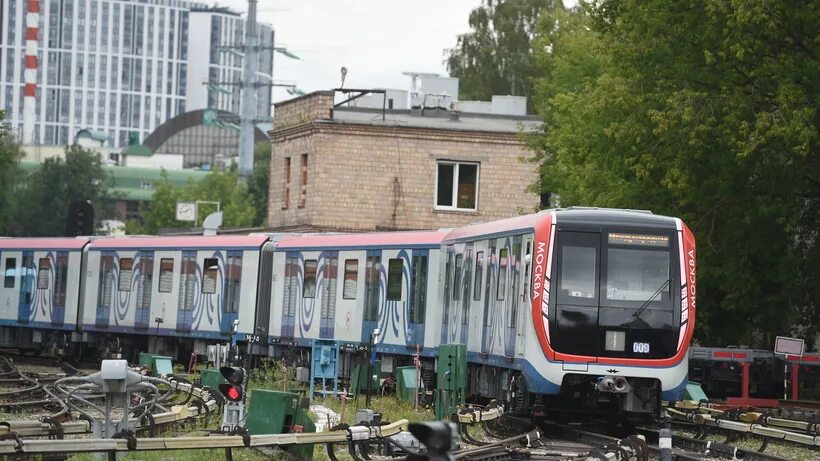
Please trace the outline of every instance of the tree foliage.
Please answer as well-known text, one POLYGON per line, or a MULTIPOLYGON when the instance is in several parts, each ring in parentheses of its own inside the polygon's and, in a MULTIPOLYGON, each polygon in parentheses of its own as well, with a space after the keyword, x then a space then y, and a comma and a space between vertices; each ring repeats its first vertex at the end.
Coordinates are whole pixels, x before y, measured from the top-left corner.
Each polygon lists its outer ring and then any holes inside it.
POLYGON ((90 201, 95 211, 95 219, 98 223, 101 216, 110 210, 112 202, 115 198, 111 191, 112 180, 98 154, 84 149, 76 145, 66 147, 65 158, 49 158, 40 166, 23 177, 16 177, 11 186, 14 199, 9 205, 10 219, 5 225, 5 233, 14 236, 60 236, 64 233, 69 205, 75 201, 90 201))
POLYGON ((793 333, 813 340, 820 325, 817 301, 820 297, 820 249, 817 234, 820 217, 820 159, 818 155, 818 110, 820 101, 820 63, 819 6, 813 2, 783 3, 754 0, 676 2, 671 0, 612 0, 583 5, 577 14, 553 8, 545 13, 539 27, 538 53, 537 106, 545 121, 543 134, 530 143, 542 163, 541 190, 560 194, 562 205, 576 204, 650 209, 660 213, 682 217, 698 237, 699 279, 698 289, 699 321, 696 336, 705 343, 770 346, 771 335, 793 333))
POLYGON ((15 202, 13 191, 13 186, 18 175, 17 167, 20 156, 19 146, 16 141, 8 125, 4 123, 5 117, 5 113, 0 110, 0 235, 9 235, 9 226, 14 220, 13 210, 15 202))
MULTIPOLYGON (((221 211, 223 211, 223 227, 244 227, 253 225, 257 214, 248 191, 248 185, 239 180, 238 170, 235 166, 226 172, 214 171, 198 182, 191 181, 183 188, 176 187, 168 180, 167 173, 163 172, 163 180, 155 183, 152 201, 141 208, 143 222, 129 221, 125 230, 130 234, 157 234, 161 228, 188 228, 193 223, 176 221, 176 202, 208 201, 219 202, 221 211)), ((203 207, 195 225, 200 227, 206 215, 217 210, 203 207)))
POLYGON ((535 74, 535 55, 531 46, 536 35, 540 13, 555 2, 551 0, 508 0, 502 1, 484 0, 482 5, 472 11, 469 18, 470 32, 459 36, 456 46, 446 52, 446 64, 450 75, 460 79, 460 98, 467 100, 489 100, 492 95, 521 95, 530 97, 532 93, 532 78, 535 74))
POLYGON ((255 210, 254 226, 265 226, 267 222, 269 181, 271 156, 271 142, 260 142, 255 145, 254 152, 254 165, 253 174, 248 183, 248 189, 250 196, 251 202, 255 210))

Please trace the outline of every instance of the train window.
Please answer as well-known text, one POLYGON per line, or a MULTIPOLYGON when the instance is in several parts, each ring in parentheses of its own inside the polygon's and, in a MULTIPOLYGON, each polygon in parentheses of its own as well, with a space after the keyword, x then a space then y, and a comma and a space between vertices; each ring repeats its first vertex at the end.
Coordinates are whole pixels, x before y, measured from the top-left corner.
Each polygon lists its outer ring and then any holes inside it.
POLYGON ((492 240, 487 252, 488 258, 487 266, 488 266, 485 288, 484 299, 484 315, 483 324, 485 327, 489 325, 489 317, 491 294, 491 288, 493 272, 494 267, 493 266, 495 251, 495 240, 492 240))
POLYGON ((479 251, 476 255, 476 260, 475 275, 474 286, 473 301, 481 301, 481 292, 483 276, 484 260, 484 251, 479 251))
POLYGON ((56 257, 55 278, 55 282, 54 301, 55 305, 61 306, 65 305, 66 298, 67 280, 68 258, 67 252, 58 252, 56 257))
POLYGON ((242 260, 241 252, 237 251, 228 251, 226 274, 226 292, 224 296, 225 302, 224 312, 229 313, 234 313, 238 312, 240 302, 241 286, 242 260))
POLYGON ((335 320, 335 307, 337 291, 338 259, 338 253, 332 252, 324 260, 322 275, 323 283, 321 289, 321 307, 320 318, 328 320, 335 320))
POLYGON ((14 288, 15 284, 16 266, 16 258, 6 258, 5 262, 4 277, 4 288, 14 288))
POLYGON ((459 254, 455 258, 455 268, 453 284, 453 300, 460 300, 462 280, 463 255, 459 254))
POLYGON ((296 299, 299 287, 298 284, 299 262, 299 257, 297 252, 289 252, 287 255, 285 269, 285 281, 283 307, 283 317, 291 318, 295 317, 296 307, 296 299))
POLYGON ((596 270, 596 249, 592 247, 573 246, 567 245, 562 248, 561 280, 560 285, 561 292, 566 294, 571 297, 591 299, 595 298, 596 270))
POLYGON ((366 292, 364 320, 372 321, 378 319, 379 293, 379 276, 381 269, 381 256, 369 255, 366 260, 366 269, 365 276, 366 292))
POLYGON ((40 258, 38 263, 37 289, 48 289, 49 284, 50 260, 47 258, 40 258))
POLYGON ((506 295, 507 279, 508 256, 509 250, 506 248, 502 248, 499 253, 499 267, 497 287, 497 300, 504 300, 506 295))
POLYGON ((131 291, 131 287, 133 276, 133 259, 129 258, 121 258, 120 261, 120 274, 118 284, 118 291, 131 291))
POLYGON ((394 301, 399 301, 402 299, 403 283, 403 278, 402 274, 403 268, 403 264, 402 259, 399 258, 389 259, 388 271, 387 300, 394 301))
POLYGON ((472 275, 472 247, 468 247, 465 252, 466 254, 464 265, 463 285, 462 290, 463 295, 462 314, 462 325, 468 325, 469 323, 471 289, 472 275))
POLYGON ((150 309, 151 297, 151 291, 153 276, 153 257, 149 256, 144 256, 139 259, 140 264, 139 269, 140 279, 139 283, 140 283, 137 294, 137 309, 150 309))
POLYGON ((649 249, 617 248, 609 248, 607 252, 607 267, 606 296, 608 300, 631 301, 643 302, 653 297, 657 301, 664 301, 669 299, 670 285, 669 281, 670 261, 670 251, 661 251, 649 249))
POLYGON ((344 265, 343 297, 343 299, 356 299, 358 271, 358 259, 346 259, 344 265))
POLYGON ((413 259, 412 297, 411 320, 414 323, 424 323, 424 318, 426 307, 426 293, 428 273, 428 257, 425 255, 415 255, 413 259))
POLYGON ((113 289, 113 270, 114 260, 113 256, 107 255, 100 258, 100 282, 98 293, 98 306, 101 307, 106 308, 110 306, 113 289))
POLYGON ((303 298, 315 298, 316 290, 316 284, 317 260, 312 259, 310 260, 305 260, 304 265, 303 293, 303 298))
POLYGON ((162 258, 160 262, 160 270, 158 290, 160 292, 171 293, 173 286, 173 280, 174 260, 171 258, 162 258))
POLYGON ((448 246, 445 266, 444 285, 444 297, 443 316, 444 322, 449 321, 450 298, 450 288, 452 279, 453 265, 453 251, 452 246, 448 246))
POLYGON ((511 259, 509 264, 511 269, 511 279, 510 283, 511 301, 511 305, 509 310, 508 327, 512 328, 516 326, 518 306, 518 291, 520 271, 521 240, 521 236, 516 236, 514 240, 511 259))
POLYGON ((219 266, 217 258, 204 258, 203 265, 203 276, 201 292, 205 294, 212 294, 216 293, 217 278, 219 266))

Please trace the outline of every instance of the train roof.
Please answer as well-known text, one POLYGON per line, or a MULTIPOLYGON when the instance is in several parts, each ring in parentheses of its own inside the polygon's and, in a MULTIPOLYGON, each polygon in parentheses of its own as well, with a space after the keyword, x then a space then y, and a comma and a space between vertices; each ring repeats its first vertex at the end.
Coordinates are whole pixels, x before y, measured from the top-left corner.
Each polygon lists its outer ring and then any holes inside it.
POLYGON ((306 234, 283 237, 277 244, 277 249, 335 249, 339 248, 350 249, 385 248, 437 248, 450 230, 438 230, 436 231, 412 231, 334 234, 306 234))
POLYGON ((556 221, 560 224, 604 226, 645 227, 676 229, 676 224, 674 218, 653 214, 649 211, 603 208, 571 207, 565 208, 543 210, 537 213, 519 216, 500 220, 469 225, 455 229, 449 233, 443 241, 447 243, 481 236, 486 237, 533 229, 538 221, 546 218, 552 213, 556 213, 556 221))
POLYGON ((564 209, 556 209, 556 220, 559 226, 563 224, 605 227, 613 226, 631 228, 656 228, 675 230, 677 226, 674 218, 661 215, 657 215, 645 210, 581 207, 572 207, 564 209))
POLYGON ((213 248, 260 248, 269 238, 264 235, 252 235, 248 236, 238 235, 219 235, 215 236, 156 236, 122 237, 105 238, 95 239, 90 246, 90 250, 113 249, 144 249, 159 248, 182 249, 213 248))
POLYGON ((450 242, 480 236, 488 236, 523 230, 532 229, 538 220, 547 218, 549 209, 538 213, 519 216, 500 220, 473 224, 455 229, 448 234, 444 240, 446 242, 450 242))
POLYGON ((90 241, 86 238, 54 237, 45 237, 43 238, 0 238, 0 250, 41 250, 48 249, 71 250, 77 250, 81 249, 90 241))

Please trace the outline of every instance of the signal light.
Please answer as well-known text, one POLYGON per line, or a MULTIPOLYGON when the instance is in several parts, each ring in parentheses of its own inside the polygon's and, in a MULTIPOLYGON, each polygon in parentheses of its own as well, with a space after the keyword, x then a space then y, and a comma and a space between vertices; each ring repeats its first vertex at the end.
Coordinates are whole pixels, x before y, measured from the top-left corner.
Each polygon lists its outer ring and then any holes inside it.
POLYGON ((220 392, 229 400, 234 402, 241 401, 244 395, 243 391, 242 386, 238 386, 229 384, 220 384, 219 387, 220 392))
POLYGON ((71 203, 68 210, 66 225, 66 233, 68 236, 89 235, 93 235, 94 213, 93 207, 86 201, 79 200, 71 203))
POLYGON ((237 402, 244 400, 244 384, 246 377, 246 373, 244 369, 240 367, 221 367, 220 372, 228 383, 219 385, 219 389, 223 396, 230 401, 237 402))

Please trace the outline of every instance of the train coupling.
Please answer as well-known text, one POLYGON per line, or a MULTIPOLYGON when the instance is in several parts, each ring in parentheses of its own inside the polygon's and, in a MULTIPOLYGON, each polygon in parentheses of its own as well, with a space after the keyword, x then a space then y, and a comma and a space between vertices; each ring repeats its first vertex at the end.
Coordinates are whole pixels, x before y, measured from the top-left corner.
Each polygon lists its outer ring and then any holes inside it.
POLYGON ((617 376, 605 376, 598 378, 596 389, 601 392, 614 393, 625 393, 629 392, 630 388, 626 378, 617 376))

